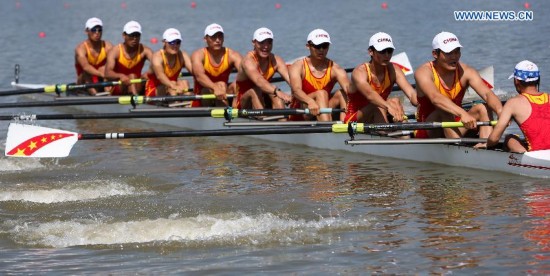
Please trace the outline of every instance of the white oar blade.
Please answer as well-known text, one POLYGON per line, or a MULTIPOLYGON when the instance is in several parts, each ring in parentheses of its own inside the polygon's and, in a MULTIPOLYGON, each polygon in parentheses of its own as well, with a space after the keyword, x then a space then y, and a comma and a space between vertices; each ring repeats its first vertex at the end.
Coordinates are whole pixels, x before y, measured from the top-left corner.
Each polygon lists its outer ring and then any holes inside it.
POLYGON ((14 123, 10 123, 8 130, 6 143, 5 156, 22 157, 31 157, 35 158, 46 157, 64 157, 68 156, 72 148, 78 139, 78 134, 73 132, 66 131, 50 128, 14 123))
POLYGON ((11 82, 11 86, 16 89, 35 89, 44 88, 48 85, 44 84, 31 84, 19 83, 11 82))
MULTIPOLYGON (((494 89, 494 68, 493 66, 489 66, 487 67, 482 69, 478 71, 482 79, 486 86, 492 90, 494 89)), ((475 91, 470 87, 469 87, 464 98, 470 100, 476 99, 480 99, 480 98, 475 91)))
POLYGON ((412 74, 413 74, 413 69, 411 64, 406 53, 404 52, 403 52, 396 55, 393 55, 390 61, 401 69, 405 75, 406 76, 412 74))

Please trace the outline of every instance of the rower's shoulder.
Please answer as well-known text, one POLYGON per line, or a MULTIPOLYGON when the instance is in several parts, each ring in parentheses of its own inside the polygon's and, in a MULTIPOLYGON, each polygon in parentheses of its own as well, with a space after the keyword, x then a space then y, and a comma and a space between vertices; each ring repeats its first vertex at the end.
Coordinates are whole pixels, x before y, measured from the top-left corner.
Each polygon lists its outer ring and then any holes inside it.
POLYGON ((427 77, 427 76, 431 77, 432 75, 432 70, 431 61, 427 62, 426 62, 417 67, 414 73, 414 77, 416 78, 427 77))
POLYGON ((460 68, 466 73, 478 73, 476 72, 478 71, 469 65, 465 63, 461 62, 459 62, 460 68))
POLYGON ((114 44, 111 42, 107 40, 103 40, 103 42, 105 45, 106 49, 108 49, 112 48, 114 44))
POLYGON ((525 97, 520 94, 516 95, 516 96, 509 98, 503 106, 503 108, 514 110, 518 111, 518 109, 525 110, 524 105, 528 105, 529 103, 526 97, 525 97))
POLYGON ((352 73, 356 72, 357 71, 364 71, 364 67, 365 63, 363 62, 355 66, 353 70, 352 69, 352 73))
POLYGON ((144 51, 147 51, 151 53, 152 55, 153 51, 152 48, 151 48, 148 46, 142 43, 140 43, 140 45, 144 51))
POLYGON ((75 50, 76 51, 80 50, 81 49, 85 49, 86 41, 88 40, 84 40, 80 42, 76 45, 75 50))

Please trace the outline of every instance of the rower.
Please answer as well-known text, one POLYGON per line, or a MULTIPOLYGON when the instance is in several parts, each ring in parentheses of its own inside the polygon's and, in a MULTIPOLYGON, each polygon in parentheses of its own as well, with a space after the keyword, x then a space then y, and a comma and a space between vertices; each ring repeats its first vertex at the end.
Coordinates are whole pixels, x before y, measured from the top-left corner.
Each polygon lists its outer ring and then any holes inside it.
POLYGON ((273 33, 270 29, 264 27, 257 29, 254 33, 252 43, 253 49, 244 56, 238 73, 236 79, 237 90, 238 92, 236 101, 233 102, 233 107, 247 109, 251 108, 256 109, 263 109, 270 106, 274 109, 285 108, 285 103, 290 103, 291 97, 289 94, 284 92, 275 85, 269 82, 276 71, 289 84, 289 79, 288 70, 284 60, 279 56, 272 53, 273 43, 274 38, 273 33))
POLYGON ((224 30, 219 24, 213 23, 205 27, 204 36, 206 47, 197 50, 192 53, 191 57, 194 79, 194 91, 195 95, 208 94, 212 94, 216 95, 217 101, 208 100, 198 101, 193 101, 193 107, 208 106, 228 106, 227 94, 236 94, 236 86, 234 82, 229 85, 229 76, 232 70, 240 67, 241 59, 241 54, 234 50, 224 46, 224 30))
POLYGON ((120 80, 122 84, 113 88, 111 95, 121 95, 125 94, 138 95, 142 93, 143 87, 141 84, 132 84, 130 79, 137 79, 142 78, 142 70, 146 60, 152 61, 153 52, 150 48, 140 43, 142 31, 141 26, 137 21, 130 21, 124 25, 122 36, 124 42, 115 46, 108 52, 105 70, 105 77, 111 80, 120 80))
POLYGON ((400 122, 404 121, 404 110, 399 98, 389 96, 395 83, 396 83, 414 106, 418 105, 416 92, 406 78, 403 72, 398 66, 390 62, 395 48, 391 36, 383 32, 379 32, 370 37, 369 42, 368 53, 370 57, 370 61, 357 65, 352 73, 351 84, 349 95, 349 100, 345 122, 379 123, 400 122))
POLYGON ((189 81, 178 78, 183 67, 192 73, 191 60, 187 52, 180 49, 182 38, 178 29, 170 28, 163 33, 163 48, 154 53, 152 59, 151 64, 147 72, 147 80, 145 92, 145 96, 151 97, 156 96, 164 96, 168 95, 172 96, 181 95, 189 88, 189 81))
POLYGON ((417 122, 446 121, 461 121, 465 127, 428 130, 419 130, 414 133, 416 138, 437 138, 441 137, 452 138, 463 137, 468 134, 478 134, 480 138, 487 138, 492 130, 492 126, 482 126, 477 129, 477 121, 490 121, 492 116, 488 109, 493 110, 499 117, 502 110, 502 105, 500 101, 490 88, 485 85, 479 73, 474 69, 460 61, 462 45, 454 34, 447 32, 441 32, 435 36, 432 42, 432 55, 434 60, 421 65, 415 72, 416 87, 418 94, 417 122), (461 106, 464 95, 468 87, 472 87, 479 96, 484 100, 487 104, 477 104, 467 111, 461 106))
POLYGON ((505 139, 505 150, 516 152, 521 152, 550 149, 550 103, 548 94, 539 91, 540 77, 540 71, 536 64, 527 60, 520 62, 516 65, 513 74, 508 78, 513 80, 515 89, 520 94, 506 101, 496 125, 488 138, 487 147, 492 147, 498 144, 500 138, 512 119, 517 123, 525 137, 525 141, 521 140, 517 135, 509 134, 505 139))
MULTIPOLYGON (((310 55, 294 62, 289 68, 289 75, 291 83, 291 88, 293 99, 290 108, 308 108, 311 115, 292 115, 289 120, 309 120, 314 116, 320 121, 332 121, 331 114, 321 114, 319 109, 328 107, 346 109, 346 96, 349 86, 349 80, 344 69, 327 57, 327 54, 331 43, 329 34, 325 30, 319 29, 315 29, 309 33, 307 38, 306 47, 309 51, 310 55), (342 90, 337 90, 335 94, 331 97, 332 89, 337 81, 342 90)), ((340 116, 346 116, 342 112, 340 116)))
MULTIPOLYGON (((85 31, 87 35, 87 39, 78 44, 75 49, 75 66, 77 77, 76 84, 95 83, 104 81, 105 66, 107 53, 112 47, 112 43, 102 39, 103 29, 103 24, 101 19, 93 17, 86 21, 85 26, 85 31)), ((97 91, 94 87, 87 90, 90 95, 96 95, 97 91)))

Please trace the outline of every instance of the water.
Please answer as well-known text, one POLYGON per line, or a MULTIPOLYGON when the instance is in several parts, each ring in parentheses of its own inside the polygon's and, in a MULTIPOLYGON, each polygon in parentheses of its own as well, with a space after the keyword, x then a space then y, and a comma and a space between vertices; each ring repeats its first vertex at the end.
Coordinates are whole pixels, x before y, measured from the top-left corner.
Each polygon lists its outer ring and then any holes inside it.
MULTIPOLYGON (((49 160, 0 158, 0 246, 2 253, 1 271, 5 273, 122 274, 161 274, 192 273, 217 274, 258 273, 335 274, 549 274, 550 185, 547 180, 468 169, 396 160, 277 144, 240 137, 221 138, 186 138, 91 141, 79 141, 68 158, 49 160)), ((518 61, 527 58, 537 63, 544 74, 550 69, 548 54, 549 6, 545 1, 530 1, 535 18, 533 22, 455 22, 452 10, 523 10, 523 3, 516 1, 390 1, 386 11, 375 1, 223 1, 198 1, 194 10, 188 1, 42 1, 5 1, 0 5, 2 60, 0 64, 0 86, 8 89, 16 62, 22 66, 21 82, 44 83, 65 83, 74 81, 73 47, 84 38, 83 25, 87 18, 98 15, 104 22, 104 37, 118 44, 122 27, 128 20, 139 20, 144 30, 142 41, 156 50, 161 45, 148 42, 169 27, 179 28, 183 35, 183 48, 189 52, 203 45, 202 33, 207 23, 218 22, 225 28, 227 45, 243 53, 251 48, 250 39, 255 28, 266 26, 275 32, 275 52, 288 60, 305 55, 304 40, 310 30, 320 27, 331 33, 333 43, 329 55, 347 69, 365 60, 367 39, 376 31, 387 31, 394 39, 398 52, 406 51, 414 67, 429 60, 431 39, 438 31, 447 30, 456 33, 464 46, 462 60, 476 68, 494 65, 496 88, 512 93, 513 87, 507 78, 518 61), (37 37, 40 31, 46 32, 46 38, 37 37)), ((45 121, 41 125, 87 133, 172 130, 169 126, 126 120, 45 121)), ((72 113, 70 108, 3 109, 2 114, 35 113, 72 113)), ((29 98, 5 97, 1 101, 23 101, 29 98)), ((7 121, 0 128, 0 137, 6 137, 7 121)), ((542 90, 550 86, 548 79, 542 77, 542 90)))

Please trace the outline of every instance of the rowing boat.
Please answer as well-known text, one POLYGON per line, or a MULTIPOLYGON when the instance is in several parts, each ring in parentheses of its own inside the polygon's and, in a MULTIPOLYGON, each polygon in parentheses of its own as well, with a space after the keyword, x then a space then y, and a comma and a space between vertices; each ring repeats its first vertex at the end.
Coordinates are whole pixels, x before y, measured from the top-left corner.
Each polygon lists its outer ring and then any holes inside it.
MULTIPOLYGON (((273 142, 300 145, 327 150, 343 151, 421 162, 426 162, 454 166, 510 173, 532 177, 550 178, 550 150, 527 153, 523 154, 506 152, 499 150, 474 149, 470 144, 463 143, 463 140, 430 139, 426 140, 411 139, 406 141, 384 137, 372 134, 356 134, 353 141, 349 141, 350 137, 344 134, 322 133, 310 134, 289 134, 251 135, 252 138, 273 142)), ((224 126, 224 121, 216 118, 206 117, 199 117, 190 119, 176 118, 137 118, 137 120, 153 123, 161 123, 181 129, 204 130, 219 129, 224 126)), ((131 110, 128 106, 114 105, 79 105, 73 107, 84 112, 104 113, 111 112, 152 112, 162 112, 174 109, 145 105, 131 110)), ((234 119, 231 127, 246 122, 255 126, 264 126, 264 123, 246 119, 234 119)), ((22 89, 35 88, 41 86, 33 84, 12 83, 12 87, 22 89)), ((315 124, 315 122, 306 122, 306 124, 315 124)))

